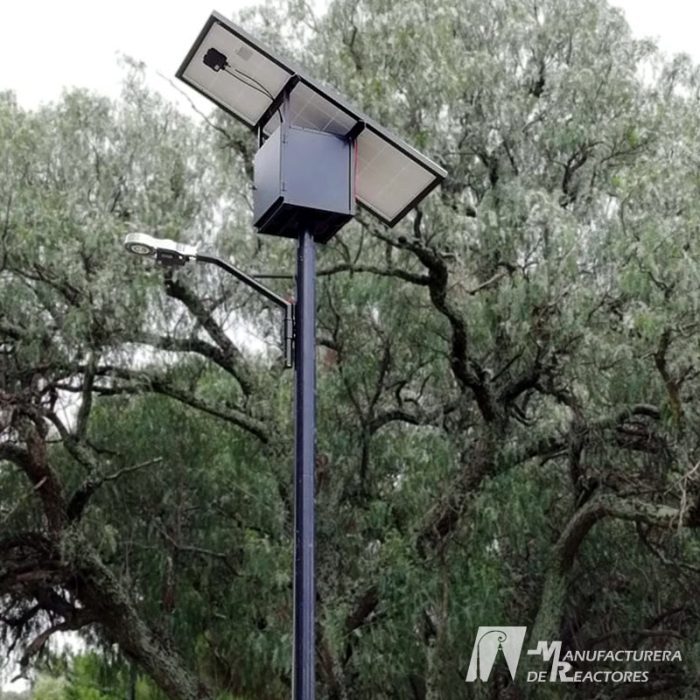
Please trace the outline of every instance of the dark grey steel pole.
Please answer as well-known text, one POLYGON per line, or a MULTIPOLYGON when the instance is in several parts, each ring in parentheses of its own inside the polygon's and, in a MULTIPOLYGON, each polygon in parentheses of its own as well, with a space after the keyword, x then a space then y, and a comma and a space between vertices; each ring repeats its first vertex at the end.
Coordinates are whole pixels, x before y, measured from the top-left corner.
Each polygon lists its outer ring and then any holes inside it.
POLYGON ((315 700, 315 578, 314 569, 315 529, 315 500, 314 496, 315 462, 315 336, 316 314, 315 285, 316 277, 315 242, 312 235, 305 231, 300 236, 298 242, 297 267, 296 336, 295 435, 295 539, 293 695, 293 700, 315 700))

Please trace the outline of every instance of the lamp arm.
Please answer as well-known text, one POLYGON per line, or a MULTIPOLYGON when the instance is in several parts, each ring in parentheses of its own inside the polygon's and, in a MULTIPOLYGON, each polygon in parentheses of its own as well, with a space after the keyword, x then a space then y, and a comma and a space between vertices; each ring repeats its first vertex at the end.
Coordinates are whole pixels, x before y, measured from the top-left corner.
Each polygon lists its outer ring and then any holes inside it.
POLYGON ((281 308, 284 309, 293 303, 278 295, 255 279, 239 269, 223 260, 217 257, 199 253, 194 257, 197 262, 209 263, 217 266, 234 276, 242 282, 256 291, 281 308))
POLYGON ((294 363, 294 356, 295 318, 294 311, 295 303, 285 299, 268 288, 249 275, 227 262, 215 256, 197 253, 193 258, 198 262, 212 264, 222 269, 253 289, 283 310, 284 314, 283 338, 285 362, 285 367, 292 367, 294 363))

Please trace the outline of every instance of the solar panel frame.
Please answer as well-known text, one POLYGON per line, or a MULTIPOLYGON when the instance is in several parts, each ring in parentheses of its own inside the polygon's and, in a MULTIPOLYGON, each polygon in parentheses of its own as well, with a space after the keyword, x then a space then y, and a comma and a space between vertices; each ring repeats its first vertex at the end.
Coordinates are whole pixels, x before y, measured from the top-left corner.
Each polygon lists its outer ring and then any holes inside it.
POLYGON ((214 102, 227 113, 251 129, 256 129, 256 123, 248 121, 241 115, 232 110, 223 102, 217 99, 190 79, 185 74, 188 68, 213 26, 217 23, 230 32, 237 38, 288 73, 291 79, 294 73, 287 64, 268 51, 251 36, 231 22, 218 12, 212 12, 187 54, 176 73, 176 77, 200 94, 214 102))
POLYGON ((370 203, 358 198, 357 202, 390 227, 394 226, 427 195, 440 184, 446 176, 446 171, 414 148, 353 106, 333 89, 308 76, 305 71, 292 62, 275 55, 256 39, 218 12, 213 12, 205 24, 176 73, 176 77, 204 96, 211 100, 226 112, 255 132, 262 129, 272 116, 271 112, 286 90, 292 91, 300 84, 306 86, 337 109, 345 114, 356 123, 362 122, 364 127, 432 175, 432 180, 424 187, 392 217, 388 217, 370 203), (289 78, 281 91, 270 99, 270 103, 256 123, 251 122, 228 107, 226 103, 212 95, 188 78, 186 72, 214 24, 218 24, 241 41, 288 73, 289 78))

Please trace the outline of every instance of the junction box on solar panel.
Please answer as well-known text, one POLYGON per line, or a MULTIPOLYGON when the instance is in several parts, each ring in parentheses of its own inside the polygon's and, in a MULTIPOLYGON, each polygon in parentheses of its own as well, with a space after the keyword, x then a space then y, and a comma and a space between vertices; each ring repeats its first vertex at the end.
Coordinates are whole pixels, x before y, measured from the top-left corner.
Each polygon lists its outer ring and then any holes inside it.
POLYGON ((355 175, 354 141, 331 133, 296 126, 285 121, 264 141, 254 157, 254 224, 260 233, 295 238, 304 230, 310 231, 318 242, 325 243, 355 215, 354 179, 355 175))

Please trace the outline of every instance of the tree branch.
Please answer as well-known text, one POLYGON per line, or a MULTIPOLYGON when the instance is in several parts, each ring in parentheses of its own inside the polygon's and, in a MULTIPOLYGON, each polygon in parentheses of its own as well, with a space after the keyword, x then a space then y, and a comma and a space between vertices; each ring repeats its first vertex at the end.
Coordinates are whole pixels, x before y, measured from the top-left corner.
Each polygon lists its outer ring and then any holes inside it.
POLYGON ((93 393, 92 388, 94 383, 95 373, 97 362, 94 351, 91 354, 87 364, 84 376, 82 396, 76 420, 76 425, 74 433, 77 440, 86 434, 88 420, 92 406, 93 393))
POLYGON ((77 630, 87 625, 97 621, 96 616, 86 611, 76 610, 68 619, 51 626, 35 637, 25 650, 19 662, 20 668, 24 670, 33 656, 40 652, 50 637, 57 632, 77 630))
POLYGON ((485 422, 493 422, 499 416, 488 385, 488 380, 483 370, 468 353, 468 338, 466 322, 462 316, 453 306, 448 297, 448 283, 449 275, 446 263, 439 255, 418 240, 409 242, 404 240, 401 245, 409 250, 428 268, 429 276, 428 286, 431 300, 436 309, 448 320, 451 330, 451 346, 450 363, 454 375, 462 386, 471 390, 485 422))
POLYGON ((343 272, 358 273, 369 273, 381 276, 398 278, 402 280, 410 282, 417 285, 425 286, 429 284, 429 276, 409 272, 399 268, 381 268, 369 265, 364 266, 345 263, 341 263, 332 267, 324 269, 318 271, 318 276, 328 276, 343 272))
POLYGON ((660 504, 650 503, 636 499, 628 499, 610 494, 600 494, 592 498, 574 514, 564 529, 553 549, 553 555, 545 579, 539 611, 531 635, 532 640, 558 638, 560 620, 569 582, 569 574, 580 545, 595 524, 606 517, 667 528, 679 525, 694 527, 700 526, 700 517, 687 513, 683 515, 678 508, 660 504))
POLYGON ((147 345, 162 350, 173 352, 182 352, 199 354, 217 365, 238 380, 232 364, 230 355, 218 346, 195 337, 185 338, 179 338, 168 336, 162 336, 151 333, 145 333, 133 339, 135 342, 147 345))
MULTIPOLYGON (((269 436, 266 425, 261 421, 252 417, 238 408, 228 406, 224 407, 212 406, 203 400, 193 396, 190 392, 177 388, 167 377, 151 375, 147 372, 137 371, 111 365, 97 368, 97 375, 134 382, 132 386, 102 387, 96 387, 95 391, 105 395, 125 393, 134 393, 152 391, 174 399, 184 404, 197 409, 238 426, 254 435, 264 443, 269 442, 269 436)), ((73 386, 73 390, 80 390, 73 386)))
POLYGON ((252 393, 254 383, 245 365, 245 360, 241 352, 229 338, 223 329, 206 308, 200 298, 173 275, 170 270, 166 274, 166 292, 170 297, 181 301, 204 329, 223 353, 221 357, 227 369, 237 380, 242 390, 247 396, 252 393))
POLYGON ((129 474, 162 461, 162 457, 158 457, 138 464, 123 468, 111 474, 100 477, 87 479, 76 491, 69 501, 67 509, 68 519, 72 521, 80 519, 89 500, 96 491, 105 483, 116 480, 124 475, 129 474))

